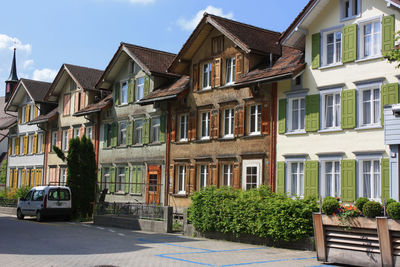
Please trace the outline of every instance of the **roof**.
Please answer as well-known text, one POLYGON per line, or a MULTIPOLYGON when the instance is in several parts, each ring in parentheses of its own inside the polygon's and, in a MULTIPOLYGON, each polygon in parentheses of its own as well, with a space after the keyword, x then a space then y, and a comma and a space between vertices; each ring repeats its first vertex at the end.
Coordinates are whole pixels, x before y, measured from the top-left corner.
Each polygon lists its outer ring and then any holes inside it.
POLYGON ((10 112, 6 113, 5 110, 6 103, 5 101, 5 97, 0 97, 0 139, 2 139, 2 136, 8 134, 8 129, 12 126, 17 123, 17 114, 13 112, 10 112))
POLYGON ((389 2, 387 3, 392 4, 398 8, 400 8, 400 0, 386 0, 386 2, 389 2))
MULTIPOLYGON (((201 32, 208 24, 211 25, 223 34, 233 42, 240 48, 247 53, 257 53, 266 54, 271 53, 279 55, 281 54, 279 43, 281 33, 261 28, 240 22, 205 13, 204 12, 203 18, 189 37, 174 60, 169 68, 169 71, 173 72, 174 66, 180 62, 195 40, 201 36, 201 32)), ((206 35, 202 35, 203 38, 206 38, 206 35)))
POLYGON ((98 69, 91 68, 80 66, 68 64, 64 64, 65 67, 78 82, 82 87, 83 89, 88 90, 92 90, 96 89, 95 86, 98 81, 103 73, 103 71, 98 69))
POLYGON ((8 81, 13 81, 17 82, 18 80, 16 64, 16 48, 14 48, 14 50, 12 64, 9 77, 7 80, 8 81))
POLYGON ((29 125, 32 125, 40 123, 47 122, 58 116, 58 107, 55 108, 46 114, 41 115, 34 119, 28 122, 29 125))
POLYGON ((103 110, 105 108, 111 105, 112 105, 113 101, 112 94, 110 94, 100 101, 99 102, 88 105, 87 107, 73 114, 75 116, 82 116, 93 113, 99 112, 103 110))
POLYGON ((282 55, 271 68, 265 66, 261 66, 251 71, 245 75, 235 82, 235 86, 242 86, 242 85, 271 80, 281 79, 287 77, 292 77, 298 74, 304 69, 306 65, 304 62, 304 52, 296 49, 284 46, 282 49, 282 55))
POLYGON ((51 85, 51 83, 33 80, 26 79, 22 78, 21 80, 20 78, 20 83, 22 83, 28 92, 28 94, 32 97, 35 102, 45 102, 44 98, 49 89, 51 85))
POLYGON ((189 88, 190 78, 189 76, 182 76, 181 78, 177 80, 173 83, 169 85, 156 89, 148 95, 139 101, 139 104, 145 104, 152 103, 156 101, 160 101, 170 99, 176 98, 180 94, 189 88))

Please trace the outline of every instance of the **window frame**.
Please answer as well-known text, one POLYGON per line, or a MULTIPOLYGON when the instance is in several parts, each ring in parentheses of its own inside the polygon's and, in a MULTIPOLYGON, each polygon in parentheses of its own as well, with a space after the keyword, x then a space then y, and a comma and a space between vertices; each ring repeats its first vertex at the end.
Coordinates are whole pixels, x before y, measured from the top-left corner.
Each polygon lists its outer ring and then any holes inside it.
POLYGON ((349 0, 349 7, 350 11, 349 12, 349 16, 346 17, 345 14, 345 4, 347 0, 341 0, 340 7, 340 21, 344 21, 349 20, 360 17, 361 15, 361 2, 363 1, 357 0, 349 0), (354 3, 357 2, 357 10, 355 14, 354 13, 354 3))
POLYGON ((306 159, 304 158, 293 158, 291 159, 286 159, 286 167, 285 184, 285 193, 286 193, 292 196, 303 198, 304 197, 305 177, 305 165, 306 159), (296 193, 292 192, 292 182, 291 184, 292 178, 292 164, 302 164, 303 166, 303 171, 301 172, 299 168, 298 170, 296 179, 297 188, 296 189, 296 193), (301 179, 301 174, 304 176, 301 179))
POLYGON ((257 171, 256 176, 257 174, 256 181, 256 188, 259 188, 262 183, 262 177, 263 169, 262 171, 263 161, 262 159, 255 159, 253 160, 243 160, 242 163, 243 168, 242 169, 242 178, 241 176, 242 182, 242 190, 247 190, 247 168, 250 167, 256 167, 257 169, 257 171))
POLYGON ((59 181, 60 185, 64 185, 65 187, 67 180, 67 167, 63 166, 64 167, 60 167, 60 173, 59 175, 60 179, 59 181))
POLYGON ((120 81, 120 87, 119 98, 120 104, 118 105, 124 105, 128 104, 128 94, 129 88, 128 79, 125 79, 120 81), (126 84, 126 87, 123 91, 123 85, 126 84), (124 92, 126 93, 125 95, 123 94, 124 92), (122 101, 125 100, 127 101, 122 101), (127 99, 124 99, 125 98, 127 99))
POLYGON ((357 159, 357 185, 358 197, 362 197, 365 195, 364 192, 364 172, 363 170, 364 166, 364 162, 371 162, 370 171, 371 169, 370 175, 371 197, 366 196, 368 199, 376 201, 381 202, 382 192, 381 184, 382 178, 382 156, 372 155, 366 155, 362 156, 358 156, 357 159), (374 175, 376 174, 374 171, 374 162, 378 160, 379 166, 379 182, 377 183, 379 187, 378 193, 378 197, 374 198, 374 185, 375 185, 374 180, 374 175))
POLYGON ((188 114, 186 113, 184 114, 180 114, 179 117, 179 123, 178 127, 179 135, 179 141, 182 142, 187 142, 188 140, 188 114), (184 121, 183 125, 182 123, 182 118, 185 118, 184 121), (182 125, 183 127, 183 137, 182 134, 182 125))
POLYGON ((40 154, 44 152, 42 152, 43 150, 43 142, 44 134, 42 133, 38 133, 37 136, 37 153, 40 154))
POLYGON ((383 15, 379 15, 381 16, 378 16, 359 21, 357 23, 358 27, 357 40, 357 45, 358 49, 357 54, 358 60, 364 60, 378 58, 382 57, 382 21, 383 15), (371 35, 372 37, 370 42, 371 44, 371 53, 373 53, 374 47, 374 40, 375 40, 374 36, 375 32, 373 32, 374 28, 373 24, 377 22, 379 22, 379 36, 377 37, 379 46, 377 48, 377 54, 372 54, 369 56, 365 56, 365 35, 364 26, 370 24, 372 24, 371 29, 371 35))
POLYGON ((342 62, 343 37, 343 33, 342 30, 344 25, 338 25, 340 26, 336 26, 322 30, 321 33, 321 45, 322 49, 321 58, 322 59, 321 63, 321 67, 326 67, 344 64, 342 62), (334 38, 333 46, 334 48, 333 62, 328 64, 328 39, 327 39, 329 34, 333 34, 334 38), (340 59, 339 61, 335 60, 337 59, 337 35, 335 34, 339 33, 339 31, 341 36, 340 47, 340 53, 339 55, 340 59))
POLYGON ((203 140, 210 140, 210 119, 211 111, 207 110, 209 111, 201 111, 200 114, 200 139, 203 140), (206 131, 205 131, 207 135, 203 135, 203 121, 207 122, 206 123, 206 131), (206 120, 203 120, 203 115, 206 114, 206 120))
POLYGON ((68 129, 64 130, 62 130, 61 143, 61 148, 63 152, 64 150, 64 152, 68 150, 68 129))
POLYGON ((223 110, 223 133, 223 138, 232 138, 234 137, 235 121, 235 110, 233 107, 229 107, 224 109, 223 110), (226 111, 229 111, 228 122, 228 128, 226 124, 227 123, 226 111), (227 132, 226 129, 229 129, 228 133, 225 132, 227 132))
POLYGON ((91 140, 92 140, 93 134, 93 126, 87 126, 85 129, 85 136, 91 140))
POLYGON ((143 144, 143 124, 144 120, 143 118, 139 118, 134 120, 134 144, 136 145, 143 144), (138 135, 137 133, 139 129, 140 131, 140 142, 138 142, 138 135), (139 128, 137 123, 138 123, 140 120, 141 124, 139 128))
POLYGON ((224 186, 233 186, 233 164, 229 164, 223 163, 225 164, 221 164, 221 185, 224 186), (227 175, 227 183, 225 183, 225 175, 227 175), (227 172, 226 173, 225 167, 229 167, 227 172))
POLYGON ((73 138, 75 138, 80 137, 80 128, 79 127, 75 127, 74 129, 73 127, 73 138))
POLYGON ((123 120, 118 122, 118 145, 121 146, 126 146, 127 144, 127 120, 123 120), (123 127, 124 124, 124 129, 123 127))
MULTIPOLYGON (((341 168, 342 168, 341 164, 342 156, 328 156, 330 157, 326 157, 320 158, 319 162, 321 169, 320 168, 319 179, 319 191, 322 197, 332 196, 333 197, 340 197, 341 195, 341 168), (327 163, 338 163, 339 165, 339 173, 338 171, 339 179, 338 188, 336 188, 335 177, 336 176, 332 176, 331 187, 332 192, 338 191, 338 195, 327 194, 327 192, 326 187, 327 189, 326 176, 327 172, 326 171, 326 165, 327 163)), ((329 174, 336 174, 334 164, 333 165, 332 172, 329 174)))
POLYGON ((28 149, 27 153, 28 152, 27 154, 32 155, 33 153, 33 136, 34 135, 30 134, 28 136, 28 149))
POLYGON ((15 154, 16 144, 16 138, 17 138, 19 137, 14 137, 12 138, 11 139, 11 143, 12 141, 11 148, 11 155, 13 156, 17 155, 15 154))
POLYGON ((111 167, 108 166, 106 167, 103 166, 102 169, 102 177, 101 188, 102 190, 107 189, 108 189, 107 194, 110 194, 109 186, 111 182, 110 177, 110 173, 111 167))
POLYGON ((368 83, 360 85, 357 86, 357 91, 358 95, 357 100, 358 111, 357 114, 358 128, 377 128, 382 127, 381 122, 382 118, 381 109, 381 105, 382 97, 381 92, 382 82, 375 82, 373 83, 368 83), (364 106, 363 108, 364 99, 363 92, 368 90, 371 90, 371 115, 371 123, 369 124, 364 124, 363 118, 364 116, 364 106), (373 91, 376 89, 380 90, 379 91, 379 104, 377 110, 375 110, 374 106, 373 91), (379 118, 377 122, 373 124, 374 116, 373 118, 374 114, 375 111, 379 112, 379 118))
POLYGON ((125 193, 124 189, 125 181, 125 174, 126 176, 125 170, 125 166, 117 166, 116 169, 115 185, 115 193, 125 193), (122 169, 123 173, 122 175, 121 171, 122 169))
POLYGON ((288 123, 287 122, 288 133, 305 133, 305 119, 306 103, 305 96, 306 95, 302 96, 291 97, 287 99, 288 103, 287 111, 288 123), (298 129, 294 129, 292 128, 293 124, 293 101, 296 101, 294 100, 299 100, 299 106, 300 104, 298 111, 298 120, 299 118, 298 125, 299 125, 298 129), (304 117, 302 117, 301 101, 304 101, 304 117), (300 127, 302 123, 304 127, 300 127))
POLYGON ((255 135, 261 135, 261 131, 262 115, 261 113, 262 109, 262 104, 260 103, 254 103, 256 104, 249 105, 248 108, 248 132, 250 136, 255 135), (252 108, 255 107, 255 114, 256 114, 254 122, 255 125, 253 125, 252 116, 252 108), (252 126, 254 126, 255 131, 252 131, 252 126))
POLYGON ((200 164, 202 165, 198 165, 198 182, 197 182, 199 190, 200 190, 206 187, 207 186, 207 182, 209 175, 209 166, 205 164, 200 164))
POLYGON ((320 91, 321 107, 320 106, 321 122, 321 130, 341 130, 341 108, 342 108, 341 104, 342 96, 342 88, 331 88, 333 89, 329 89, 320 91), (336 119, 335 115, 338 111, 339 119, 338 124, 331 127, 326 126, 327 118, 327 106, 326 108, 327 103, 326 98, 329 94, 334 96, 333 101, 333 116, 332 120, 334 124, 336 124, 336 119), (338 93, 339 95, 339 103, 336 103, 336 97, 335 97, 338 93), (339 107, 339 111, 335 110, 339 107))
POLYGON ((209 90, 211 89, 212 73, 212 62, 205 62, 201 64, 201 90, 209 90), (205 76, 207 73, 207 85, 206 87, 204 83, 205 79, 205 76), (206 72, 205 68, 206 66, 210 69, 206 72))
POLYGON ((161 123, 161 116, 152 116, 150 120, 150 137, 152 142, 155 143, 159 143, 160 141, 160 133, 161 127, 160 129, 161 123), (157 121, 158 119, 158 123, 156 123, 157 121))
POLYGON ((177 194, 186 195, 185 184, 185 180, 187 179, 186 174, 187 176, 187 169, 185 165, 178 165, 178 169, 177 176, 178 174, 177 185, 177 194), (182 186, 182 188, 179 187, 182 186), (181 180, 182 177, 182 182, 181 180), (182 169, 182 173, 181 171, 182 169))
POLYGON ((225 85, 230 85, 235 83, 236 64, 236 57, 230 57, 232 58, 227 58, 225 61, 225 85), (229 72, 228 70, 229 68, 229 72))
POLYGON ((137 77, 135 83, 135 101, 140 101, 144 96, 144 91, 145 77, 137 77), (143 83, 139 83, 142 79, 143 81, 143 83), (140 95, 139 93, 140 91, 140 95))

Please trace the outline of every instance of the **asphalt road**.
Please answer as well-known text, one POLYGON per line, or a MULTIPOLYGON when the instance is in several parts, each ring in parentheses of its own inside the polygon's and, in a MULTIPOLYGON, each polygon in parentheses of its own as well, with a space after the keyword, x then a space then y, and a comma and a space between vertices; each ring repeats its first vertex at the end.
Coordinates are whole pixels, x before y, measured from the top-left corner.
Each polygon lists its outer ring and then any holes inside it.
POLYGON ((239 266, 324 266, 316 260, 315 252, 280 249, 221 241, 196 238, 189 238, 176 235, 164 235, 113 228, 98 227, 91 224, 87 224, 58 221, 47 221, 40 224, 33 219, 18 221, 14 216, 0 215, 0 266, 22 266, 26 267, 31 266, 39 267, 50 266, 100 266, 104 267, 121 266, 239 266))

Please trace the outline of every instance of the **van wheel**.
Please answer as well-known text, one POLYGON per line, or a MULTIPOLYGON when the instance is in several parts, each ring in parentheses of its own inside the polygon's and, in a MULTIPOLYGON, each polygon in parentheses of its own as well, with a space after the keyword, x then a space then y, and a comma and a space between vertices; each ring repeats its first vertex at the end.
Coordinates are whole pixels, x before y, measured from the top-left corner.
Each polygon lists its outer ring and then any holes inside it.
POLYGON ((19 208, 17 211, 17 219, 22 220, 24 219, 24 215, 23 215, 21 210, 19 208))
POLYGON ((41 222, 43 219, 40 211, 37 211, 36 214, 36 220, 39 222, 41 222))

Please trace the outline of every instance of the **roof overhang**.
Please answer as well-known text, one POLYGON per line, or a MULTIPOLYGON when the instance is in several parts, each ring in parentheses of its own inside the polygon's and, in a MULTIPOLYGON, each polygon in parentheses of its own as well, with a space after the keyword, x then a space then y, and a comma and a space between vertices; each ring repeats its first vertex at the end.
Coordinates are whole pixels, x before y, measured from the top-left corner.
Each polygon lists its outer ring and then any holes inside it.
POLYGON ((10 99, 7 103, 5 107, 5 110, 8 111, 17 112, 19 107, 19 106, 23 100, 24 96, 27 94, 33 101, 33 97, 30 94, 22 80, 20 80, 10 99), (20 89, 23 88, 24 90, 20 89))
POLYGON ((384 0, 387 2, 387 6, 389 7, 393 6, 400 9, 400 3, 398 3, 394 1, 388 0, 384 0))
POLYGON ((171 100, 178 98, 179 94, 175 94, 173 95, 172 95, 160 97, 145 100, 141 100, 137 102, 139 103, 137 104, 144 105, 152 104, 152 103, 164 101, 171 100))

